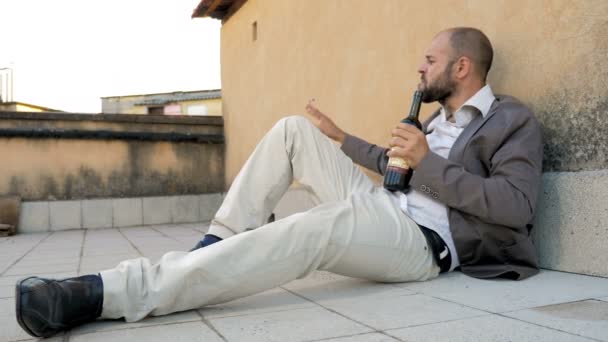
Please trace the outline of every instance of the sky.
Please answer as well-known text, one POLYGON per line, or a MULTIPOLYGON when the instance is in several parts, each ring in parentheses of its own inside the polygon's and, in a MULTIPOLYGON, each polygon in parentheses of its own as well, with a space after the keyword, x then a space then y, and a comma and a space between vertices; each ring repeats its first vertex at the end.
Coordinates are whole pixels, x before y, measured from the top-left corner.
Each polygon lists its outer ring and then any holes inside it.
POLYGON ((221 21, 208 18, 191 19, 192 12, 201 0, 0 0, 0 68, 11 67, 14 73, 14 85, 13 100, 70 112, 97 113, 101 111, 101 97, 166 92, 211 89, 221 88, 219 50, 221 21))

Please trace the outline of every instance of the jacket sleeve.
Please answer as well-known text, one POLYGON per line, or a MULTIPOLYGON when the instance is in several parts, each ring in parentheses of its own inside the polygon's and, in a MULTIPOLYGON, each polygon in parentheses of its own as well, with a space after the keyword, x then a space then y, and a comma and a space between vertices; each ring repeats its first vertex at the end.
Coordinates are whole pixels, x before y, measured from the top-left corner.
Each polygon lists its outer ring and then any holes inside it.
POLYGON ((413 188, 428 194, 449 207, 477 217, 486 222, 521 229, 533 221, 542 175, 542 138, 540 126, 531 113, 525 109, 523 115, 518 115, 497 135, 501 142, 496 150, 491 153, 489 158, 488 178, 469 172, 462 163, 446 159, 432 152, 427 155, 417 167, 411 182, 413 188))
POLYGON ((344 142, 340 149, 356 163, 382 175, 383 175, 387 164, 388 158, 386 155, 387 149, 370 143, 354 136, 347 134, 344 142))

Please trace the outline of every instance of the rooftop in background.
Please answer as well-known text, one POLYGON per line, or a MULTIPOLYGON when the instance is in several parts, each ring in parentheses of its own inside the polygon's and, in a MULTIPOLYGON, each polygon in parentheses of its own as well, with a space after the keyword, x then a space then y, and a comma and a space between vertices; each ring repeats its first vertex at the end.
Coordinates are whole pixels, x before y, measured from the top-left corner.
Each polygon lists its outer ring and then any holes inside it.
POLYGON ((20 102, 13 101, 11 102, 0 102, 0 111, 19 112, 63 112, 63 111, 41 106, 20 102))
POLYGON ((193 10, 192 18, 196 18, 209 17, 216 19, 226 20, 244 4, 248 0, 201 0, 201 1, 194 11, 193 10))
POLYGON ((211 90, 185 91, 179 91, 167 93, 160 93, 116 96, 102 97, 102 113, 109 114, 144 114, 189 115, 221 115, 221 89, 213 89, 211 90))

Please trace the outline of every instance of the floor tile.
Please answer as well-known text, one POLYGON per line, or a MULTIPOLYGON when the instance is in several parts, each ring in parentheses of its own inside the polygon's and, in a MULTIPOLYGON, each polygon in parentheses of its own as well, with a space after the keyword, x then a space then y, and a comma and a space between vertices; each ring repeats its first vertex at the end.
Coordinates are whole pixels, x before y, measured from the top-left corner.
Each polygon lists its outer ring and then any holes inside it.
POLYGON ((70 342, 93 342, 97 341, 128 342, 136 341, 157 342, 194 342, 198 341, 205 342, 222 342, 223 340, 208 327, 201 322, 184 323, 164 325, 141 328, 123 330, 99 332, 90 334, 70 336, 70 342))
POLYGON ((294 295, 280 288, 276 288, 259 294, 232 301, 227 303, 206 307, 198 311, 207 319, 213 318, 253 314, 276 311, 283 311, 300 308, 316 306, 315 304, 294 295))
POLYGON ((593 300, 584 301, 547 306, 507 313, 504 315, 528 322, 586 337, 593 338, 602 341, 608 341, 608 302, 593 300))
POLYGON ((15 317, 15 308, 14 299, 10 298, 6 299, 0 299, 0 341, 11 341, 27 339, 33 338, 25 332, 18 324, 15 317))
POLYGON ((405 283, 397 285, 404 288, 431 296, 448 300, 454 302, 468 305, 479 309, 497 313, 548 305, 602 297, 608 295, 608 278, 603 278, 551 271, 541 271, 541 273, 530 278, 520 281, 503 280, 499 279, 487 280, 476 279, 465 275, 459 272, 453 272, 442 275, 436 279, 430 281, 417 283, 405 283))
POLYGON ((388 334, 407 341, 416 342, 424 342, 428 341, 439 342, 468 342, 473 341, 496 342, 588 342, 592 340, 542 327, 503 317, 492 315, 482 317, 432 324, 409 328, 387 331, 388 334))
POLYGON ((9 268, 6 272, 4 272, 3 276, 18 275, 29 275, 41 273, 57 273, 76 272, 78 267, 78 259, 77 261, 67 264, 52 264, 48 265, 42 264, 26 266, 17 266, 9 268))
POLYGON ((371 296, 375 298, 386 297, 391 297, 415 294, 415 292, 388 284, 353 278, 344 277, 327 273, 322 274, 316 274, 309 278, 291 282, 283 286, 284 288, 294 292, 307 298, 319 302, 323 302, 327 300, 351 299, 355 300, 367 296, 371 296))
POLYGON ((324 342, 397 342, 398 340, 386 335, 379 333, 369 333, 365 334, 354 335, 336 338, 327 339, 321 340, 324 342))
POLYGON ((193 310, 189 311, 162 316, 152 317, 148 317, 137 322, 128 323, 123 320, 100 320, 77 327, 71 330, 71 335, 89 334, 95 332, 102 332, 116 330, 125 330, 144 327, 170 324, 197 321, 201 321, 201 317, 193 310))
POLYGON ((209 319, 212 325, 229 341, 276 341, 280 342, 293 341, 306 341, 324 338, 328 338, 370 332, 369 328, 318 307, 285 311, 233 317, 209 319))
POLYGON ((15 288, 14 284, 12 285, 0 285, 0 299, 7 298, 14 298, 15 288))
POLYGON ((463 318, 487 315, 486 312, 477 310, 461 305, 422 295, 408 295, 380 297, 371 295, 350 299, 329 300, 321 302, 323 306, 331 309, 345 316, 379 330, 391 329, 453 320, 463 318))

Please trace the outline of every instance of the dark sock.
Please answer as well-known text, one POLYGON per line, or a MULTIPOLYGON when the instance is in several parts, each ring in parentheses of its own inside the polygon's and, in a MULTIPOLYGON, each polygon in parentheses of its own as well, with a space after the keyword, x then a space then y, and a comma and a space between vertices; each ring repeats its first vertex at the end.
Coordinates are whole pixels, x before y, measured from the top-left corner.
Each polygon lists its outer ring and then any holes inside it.
POLYGON ((217 242, 221 241, 222 239, 214 235, 210 234, 206 234, 203 239, 198 242, 190 251, 192 251, 197 250, 197 249, 206 247, 217 242))

